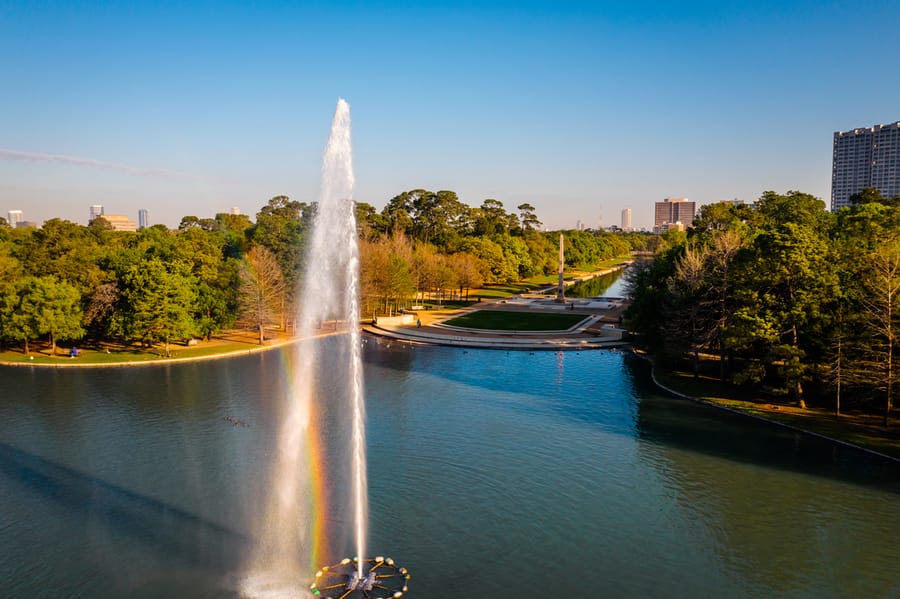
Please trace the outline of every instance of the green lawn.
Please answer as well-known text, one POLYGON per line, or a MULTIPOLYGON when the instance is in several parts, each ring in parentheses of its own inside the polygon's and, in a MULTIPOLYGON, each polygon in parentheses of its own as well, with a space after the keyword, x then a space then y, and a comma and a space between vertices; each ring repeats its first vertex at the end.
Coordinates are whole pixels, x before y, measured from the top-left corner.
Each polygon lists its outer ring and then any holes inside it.
POLYGON ((542 287, 543 285, 536 284, 529 281, 521 281, 523 282, 512 283, 501 285, 487 285, 477 291, 477 294, 472 294, 472 298, 478 297, 490 299, 501 298, 505 298, 542 287))
POLYGON ((541 331, 564 330, 569 328, 585 319, 584 315, 561 313, 544 313, 489 310, 477 310, 449 320, 445 324, 462 327, 490 330, 513 331, 541 331))
MULTIPOLYGON (((108 351, 88 348, 79 348, 79 355, 73 359, 68 356, 68 350, 60 350, 56 356, 49 355, 49 349, 42 347, 32 351, 30 356, 26 356, 21 350, 16 350, 0 352, 0 361, 28 363, 37 365, 58 364, 98 364, 137 363, 165 359, 164 350, 160 345, 152 348, 137 348, 114 347, 108 351)), ((188 348, 182 344, 173 344, 170 348, 170 360, 211 356, 252 349, 261 346, 243 342, 231 342, 212 345, 200 345, 188 348)))

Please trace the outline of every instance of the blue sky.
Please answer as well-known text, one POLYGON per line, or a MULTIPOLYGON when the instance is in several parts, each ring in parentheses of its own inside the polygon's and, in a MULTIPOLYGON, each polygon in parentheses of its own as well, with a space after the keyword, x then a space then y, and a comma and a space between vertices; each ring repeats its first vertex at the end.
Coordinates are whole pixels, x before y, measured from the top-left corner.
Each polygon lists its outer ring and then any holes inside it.
POLYGON ((39 223, 55 216, 86 224, 89 204, 102 203, 108 213, 136 216, 138 208, 148 208, 151 222, 176 226, 183 215, 210 216, 237 206, 252 215, 275 194, 309 202, 318 198, 322 152, 338 97, 351 103, 357 199, 381 207, 396 193, 415 188, 452 189, 470 206, 495 197, 510 211, 529 201, 548 228, 618 224, 622 208, 632 207, 635 226, 651 226, 652 203, 668 196, 685 196, 702 203, 737 197, 751 201, 767 190, 801 189, 829 201, 832 132, 899 120, 900 4, 894 1, 820 2, 550 2, 521 0, 486 2, 0 2, 0 215, 17 208, 39 223))

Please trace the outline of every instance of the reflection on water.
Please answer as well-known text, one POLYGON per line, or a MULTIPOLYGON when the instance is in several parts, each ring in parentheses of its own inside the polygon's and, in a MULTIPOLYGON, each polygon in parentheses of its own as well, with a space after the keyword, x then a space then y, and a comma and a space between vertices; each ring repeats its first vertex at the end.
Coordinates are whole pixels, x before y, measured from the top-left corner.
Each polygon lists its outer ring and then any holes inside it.
MULTIPOLYGON (((885 596, 900 593, 896 577, 900 477, 896 466, 820 441, 680 400, 660 396, 648 385, 644 364, 626 354, 611 352, 497 352, 387 344, 365 341, 372 546, 412 570, 411 597, 646 596, 885 596)), ((269 353, 232 360, 163 368, 85 371, 2 370, 0 377, 7 399, 0 404, 0 529, 3 535, 0 569, 4 597, 124 596, 235 597, 237 565, 255 541, 248 532, 261 494, 274 431, 274 404, 288 400, 284 373, 290 354, 269 353), (241 419, 248 427, 235 426, 222 417, 241 419)), ((352 551, 341 537, 349 525, 331 505, 335 551, 352 551)), ((340 507, 342 473, 336 473, 329 501, 340 507)), ((337 415, 322 426, 341 427, 337 415)))
POLYGON ((565 293, 566 297, 573 298, 606 297, 623 297, 625 294, 625 269, 620 269, 582 282, 576 283, 566 289, 565 293))

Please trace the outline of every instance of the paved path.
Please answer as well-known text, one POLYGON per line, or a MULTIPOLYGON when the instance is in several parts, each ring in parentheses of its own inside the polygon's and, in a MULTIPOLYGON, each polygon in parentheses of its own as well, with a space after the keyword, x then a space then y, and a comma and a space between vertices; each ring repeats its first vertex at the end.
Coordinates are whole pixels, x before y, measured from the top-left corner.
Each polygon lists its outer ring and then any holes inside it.
MULTIPOLYGON (((392 324, 381 323, 364 325, 363 330, 368 334, 415 343, 481 348, 527 350, 573 350, 600 349, 627 346, 628 342, 622 340, 623 331, 613 324, 604 321, 609 319, 608 310, 583 312, 586 319, 569 329, 556 331, 499 331, 450 326, 441 319, 424 326, 392 324)), ((504 309, 546 311, 546 306, 527 306, 523 304, 492 302, 478 305, 472 309, 504 309)), ((446 320, 459 315, 455 314, 444 319, 446 320)))

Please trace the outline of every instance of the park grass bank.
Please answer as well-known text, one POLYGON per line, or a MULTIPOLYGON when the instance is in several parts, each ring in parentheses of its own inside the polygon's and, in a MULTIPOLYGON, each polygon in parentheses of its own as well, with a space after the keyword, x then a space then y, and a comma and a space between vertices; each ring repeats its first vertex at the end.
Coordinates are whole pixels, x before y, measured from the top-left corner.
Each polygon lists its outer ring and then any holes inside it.
MULTIPOLYGON (((653 379, 658 386, 679 396, 778 424, 802 432, 827 438, 836 442, 851 445, 900 462, 900 429, 897 425, 886 427, 882 425, 882 415, 867 413, 855 410, 844 412, 838 417, 834 411, 816 407, 800 408, 786 401, 782 402, 771 397, 761 397, 735 387, 723 386, 719 380, 708 376, 694 377, 693 373, 675 369, 666 369, 653 364, 653 379)), ((646 355, 638 354, 652 362, 646 355)))
POLYGON ((299 341, 298 337, 282 334, 275 334, 263 345, 258 344, 255 331, 231 330, 215 336, 210 341, 198 341, 197 345, 170 344, 170 357, 166 357, 161 345, 148 348, 116 343, 105 343, 78 347, 77 356, 72 356, 69 348, 58 348, 57 355, 51 355, 49 345, 32 344, 33 350, 27 356, 21 350, 0 352, 0 365, 14 367, 80 368, 123 367, 180 363, 233 357, 266 351, 299 341))

